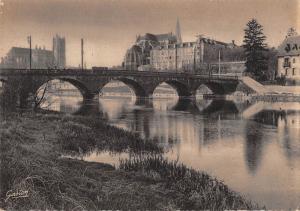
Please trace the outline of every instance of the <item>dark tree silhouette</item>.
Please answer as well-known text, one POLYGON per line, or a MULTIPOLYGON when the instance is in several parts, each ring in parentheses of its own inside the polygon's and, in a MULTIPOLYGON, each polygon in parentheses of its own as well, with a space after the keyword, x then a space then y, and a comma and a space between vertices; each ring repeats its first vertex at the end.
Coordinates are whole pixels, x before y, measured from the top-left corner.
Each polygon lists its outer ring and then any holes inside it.
POLYGON ((268 49, 268 52, 266 52, 266 56, 268 57, 268 69, 266 73, 267 79, 270 80, 275 80, 276 76, 277 77, 276 73, 277 75, 277 64, 278 66, 277 56, 278 52, 276 48, 274 47, 268 49))
POLYGON ((244 30, 245 33, 243 42, 243 46, 245 51, 246 61, 246 71, 259 80, 266 80, 266 72, 268 68, 268 60, 266 52, 268 51, 267 46, 266 42, 265 44, 266 37, 263 33, 263 27, 255 19, 251 19, 247 24, 245 29, 244 30))

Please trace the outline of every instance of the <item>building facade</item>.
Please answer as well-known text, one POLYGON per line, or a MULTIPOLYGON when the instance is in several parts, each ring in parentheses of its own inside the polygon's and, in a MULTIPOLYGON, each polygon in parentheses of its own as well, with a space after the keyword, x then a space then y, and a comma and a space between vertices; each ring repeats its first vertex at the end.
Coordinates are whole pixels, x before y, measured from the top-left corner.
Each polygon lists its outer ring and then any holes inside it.
POLYGON ((160 71, 167 71, 188 72, 192 72, 205 73, 209 68, 212 73, 218 73, 219 66, 223 73, 229 73, 231 68, 234 73, 244 72, 245 68, 245 64, 243 56, 243 49, 237 46, 233 43, 224 43, 220 42, 210 39, 199 36, 196 42, 184 42, 177 44, 173 44, 169 45, 159 46, 155 48, 151 51, 151 64, 154 69, 160 71))
POLYGON ((297 36, 290 36, 286 37, 286 38, 279 47, 278 50, 278 61, 277 76, 280 77, 285 77, 286 79, 286 84, 289 85, 300 85, 300 35, 295 35, 297 36))
MULTIPOLYGON (((15 68, 26 69, 30 68, 30 49, 28 48, 12 47, 5 57, 1 59, 1 67, 4 68, 15 68)), ((35 49, 32 49, 31 63, 31 67, 34 68, 49 68, 53 66, 53 56, 52 51, 51 51, 36 47, 35 49)))
POLYGON ((196 43, 188 42, 185 43, 164 45, 162 46, 158 46, 151 51, 151 65, 155 70, 160 71, 167 71, 188 72, 194 70, 195 66, 199 64, 200 55, 199 52, 200 49, 198 48, 196 43))
POLYGON ((242 47, 237 46, 234 42, 230 43, 226 43, 207 38, 203 36, 198 36, 195 42, 182 42, 179 22, 177 19, 176 30, 176 34, 171 33, 154 35, 148 33, 143 36, 138 36, 134 45, 135 47, 130 48, 126 53, 124 60, 124 67, 126 70, 155 71, 185 72, 190 73, 208 73, 209 70, 212 73, 220 72, 221 73, 228 73, 241 74, 245 69, 245 59, 242 47), (129 55, 136 55, 133 57, 129 55))
POLYGON ((137 68, 143 64, 142 52, 142 50, 139 46, 135 45, 128 49, 126 53, 124 62, 124 66, 126 70, 132 70, 134 71, 139 69, 137 68))
MULTIPOLYGON (((31 68, 36 69, 60 68, 65 68, 66 63, 65 48, 65 39, 58 36, 53 38, 53 51, 44 49, 45 47, 42 48, 37 46, 31 50, 31 68)), ((0 68, 11 68, 30 69, 30 48, 12 47, 6 55, 6 56, 1 59, 0 68)))

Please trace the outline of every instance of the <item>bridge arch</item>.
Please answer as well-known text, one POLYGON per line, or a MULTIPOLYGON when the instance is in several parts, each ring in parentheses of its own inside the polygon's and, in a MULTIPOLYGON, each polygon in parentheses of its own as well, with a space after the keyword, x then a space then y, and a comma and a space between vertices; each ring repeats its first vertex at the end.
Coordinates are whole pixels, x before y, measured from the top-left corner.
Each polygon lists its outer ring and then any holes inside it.
POLYGON ((123 77, 119 78, 119 77, 117 78, 112 78, 105 83, 100 86, 99 93, 103 88, 104 86, 113 81, 118 81, 122 82, 126 85, 134 92, 136 97, 148 97, 149 95, 145 89, 140 83, 135 80, 128 78, 123 77))
POLYGON ((42 81, 40 81, 36 84, 35 85, 34 89, 32 90, 32 94, 37 94, 37 93, 41 88, 42 87, 48 83, 52 81, 58 80, 60 81, 67 82, 77 88, 77 89, 81 94, 84 100, 85 99, 91 99, 93 98, 93 94, 87 87, 84 83, 76 79, 64 77, 63 78, 59 77, 60 78, 52 78, 42 81))
POLYGON ((196 93, 199 88, 203 86, 206 86, 210 91, 211 89, 212 94, 220 95, 224 95, 226 93, 225 88, 223 85, 223 84, 215 82, 207 81, 209 82, 204 82, 199 84, 196 88, 195 93, 196 93))
POLYGON ((175 88, 167 83, 166 82, 162 82, 157 85, 153 91, 153 97, 157 97, 161 95, 162 93, 165 96, 171 96, 178 97, 178 93, 176 89, 177 88, 175 88))
POLYGON ((177 80, 165 80, 167 81, 162 81, 158 86, 164 82, 165 83, 169 85, 174 89, 175 89, 179 98, 186 97, 188 97, 192 95, 191 91, 190 90, 187 85, 177 80))
POLYGON ((195 91, 195 95, 199 95, 198 94, 202 95, 207 94, 213 94, 213 92, 207 85, 203 83, 204 84, 201 84, 197 87, 195 91))
POLYGON ((68 78, 60 78, 57 80, 59 80, 70 83, 71 84, 77 88, 80 92, 82 95, 84 99, 89 99, 93 98, 94 95, 91 90, 88 89, 86 85, 82 82, 76 79, 68 78))

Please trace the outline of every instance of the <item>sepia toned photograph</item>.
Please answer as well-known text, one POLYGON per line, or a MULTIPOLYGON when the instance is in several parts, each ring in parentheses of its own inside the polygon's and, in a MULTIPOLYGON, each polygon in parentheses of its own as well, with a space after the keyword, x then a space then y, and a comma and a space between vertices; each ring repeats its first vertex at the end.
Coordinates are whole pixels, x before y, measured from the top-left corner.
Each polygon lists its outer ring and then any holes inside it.
POLYGON ((0 210, 199 210, 300 210, 300 0, 0 0, 0 210))

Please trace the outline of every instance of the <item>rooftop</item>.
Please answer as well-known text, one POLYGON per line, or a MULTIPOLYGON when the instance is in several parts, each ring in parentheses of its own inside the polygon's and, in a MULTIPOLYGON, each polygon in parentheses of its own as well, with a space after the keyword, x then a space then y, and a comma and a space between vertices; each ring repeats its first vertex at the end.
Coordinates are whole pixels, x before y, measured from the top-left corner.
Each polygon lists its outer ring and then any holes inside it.
MULTIPOLYGON (((20 54, 26 54, 28 53, 29 55, 30 49, 28 48, 16 47, 12 47, 9 52, 9 53, 20 54)), ((44 49, 32 49, 32 52, 39 51, 41 51, 45 53, 52 53, 52 51, 44 49)))
POLYGON ((176 40, 176 36, 171 33, 166 33, 164 34, 158 34, 154 36, 156 36, 158 41, 171 40, 176 40))
POLYGON ((278 48, 278 56, 293 56, 300 55, 300 35, 296 36, 294 36, 288 37, 284 40, 278 48))
POLYGON ((171 33, 159 34, 155 34, 157 35, 153 34, 147 33, 143 36, 138 36, 137 41, 144 40, 149 40, 158 42, 168 40, 172 40, 176 41, 176 36, 171 33))

